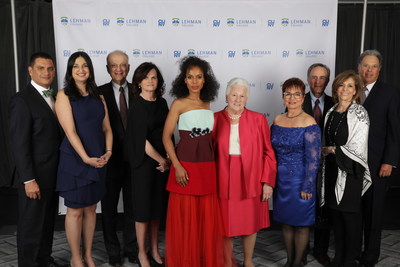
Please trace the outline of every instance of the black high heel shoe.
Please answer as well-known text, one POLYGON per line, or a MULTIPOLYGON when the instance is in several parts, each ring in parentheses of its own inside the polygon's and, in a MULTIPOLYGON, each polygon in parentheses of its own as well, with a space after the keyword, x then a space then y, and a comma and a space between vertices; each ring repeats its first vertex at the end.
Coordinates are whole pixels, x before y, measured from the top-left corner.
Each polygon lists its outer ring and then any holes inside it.
POLYGON ((151 266, 154 267, 163 267, 165 266, 164 262, 162 263, 158 263, 153 257, 149 251, 148 256, 149 260, 150 259, 151 266))

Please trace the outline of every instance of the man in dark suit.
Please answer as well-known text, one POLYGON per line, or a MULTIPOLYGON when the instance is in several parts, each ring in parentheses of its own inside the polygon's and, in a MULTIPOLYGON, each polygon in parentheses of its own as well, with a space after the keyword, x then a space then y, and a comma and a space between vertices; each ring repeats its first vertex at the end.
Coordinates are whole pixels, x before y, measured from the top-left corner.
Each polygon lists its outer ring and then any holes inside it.
POLYGON ((361 257, 361 263, 365 266, 374 266, 379 259, 380 249, 383 213, 384 209, 384 203, 388 185, 387 178, 391 175, 393 167, 399 166, 399 152, 400 140, 399 123, 400 125, 399 96, 394 88, 387 85, 378 80, 383 60, 381 54, 375 50, 366 50, 360 55, 358 63, 358 72, 364 83, 364 106, 368 112, 370 123, 368 146, 368 162, 371 173, 372 181, 372 185, 364 195, 362 199, 363 225, 364 250, 361 257))
MULTIPOLYGON (((332 99, 333 98, 325 94, 325 90, 329 82, 330 74, 330 70, 326 65, 319 63, 315 63, 308 68, 307 75, 307 80, 311 91, 307 93, 303 104, 303 108, 305 112, 314 117, 317 123, 320 126, 322 134, 324 127, 324 121, 326 113, 334 104, 332 99)), ((330 263, 330 259, 327 254, 329 246, 330 228, 328 221, 329 214, 329 210, 326 205, 320 208, 318 204, 316 206, 317 223, 314 229, 314 242, 313 255, 321 265, 328 266, 330 263)), ((317 203, 319 203, 319 198, 317 194, 317 203)))
POLYGON ((99 87, 101 94, 104 96, 108 109, 110 121, 113 133, 113 156, 109 162, 106 176, 107 190, 107 196, 101 201, 102 207, 102 218, 103 232, 106 249, 109 256, 109 264, 113 266, 122 266, 121 247, 116 233, 117 229, 117 222, 118 214, 117 207, 121 189, 122 188, 124 212, 124 226, 123 237, 124 245, 123 252, 130 262, 135 262, 137 256, 135 227, 135 223, 133 215, 131 179, 129 165, 123 158, 123 141, 125 133, 126 123, 129 101, 131 94, 129 89, 130 85, 126 80, 130 68, 128 55, 121 51, 116 50, 110 53, 107 57, 107 70, 113 80, 99 87))
POLYGON ((55 69, 52 58, 48 54, 42 53, 36 53, 31 56, 29 71, 31 81, 23 91, 19 92, 10 100, 10 145, 15 164, 14 175, 14 184, 18 190, 18 200, 19 216, 17 232, 18 266, 22 267, 49 266, 58 266, 51 257, 54 226, 58 203, 58 195, 55 191, 55 187, 59 154, 59 147, 62 135, 58 122, 54 113, 54 92, 49 88, 55 76, 55 69))

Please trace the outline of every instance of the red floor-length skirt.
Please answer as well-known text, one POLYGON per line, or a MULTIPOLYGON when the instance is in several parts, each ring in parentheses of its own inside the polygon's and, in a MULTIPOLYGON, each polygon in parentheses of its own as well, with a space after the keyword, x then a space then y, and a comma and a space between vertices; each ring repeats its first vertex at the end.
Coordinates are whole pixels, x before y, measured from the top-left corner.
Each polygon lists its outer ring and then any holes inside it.
POLYGON ((168 207, 166 230, 166 255, 165 259, 167 267, 208 267, 231 266, 232 262, 232 251, 229 239, 224 236, 224 230, 217 195, 211 194, 200 196, 179 194, 170 192, 168 207))

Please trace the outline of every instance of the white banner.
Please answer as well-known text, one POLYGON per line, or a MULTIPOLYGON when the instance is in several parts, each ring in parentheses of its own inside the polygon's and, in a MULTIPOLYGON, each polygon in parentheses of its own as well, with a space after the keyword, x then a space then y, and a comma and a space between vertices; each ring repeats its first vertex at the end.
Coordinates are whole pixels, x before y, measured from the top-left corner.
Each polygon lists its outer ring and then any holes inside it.
MULTIPOLYGON (((93 60, 97 85, 111 81, 105 67, 107 54, 117 49, 124 51, 129 55, 131 70, 127 78, 130 82, 136 66, 146 61, 151 61, 159 67, 165 79, 167 93, 170 89, 172 81, 178 73, 178 60, 189 54, 198 56, 210 62, 215 74, 221 85, 219 97, 212 105, 213 111, 220 111, 225 105, 225 86, 232 77, 242 77, 248 80, 251 86, 250 95, 247 105, 249 109, 265 114, 270 123, 276 115, 282 113, 284 109, 281 95, 281 84, 290 77, 298 77, 306 83, 306 70, 311 64, 319 62, 328 65, 331 69, 331 82, 334 77, 336 40, 337 0, 260 0, 256 1, 236 0, 214 0, 210 1, 190 0, 169 1, 135 0, 53 0, 53 11, 59 88, 62 88, 68 57, 77 50, 82 50, 88 53, 93 60)), ((171 103, 171 99, 168 92, 164 97, 171 103)))

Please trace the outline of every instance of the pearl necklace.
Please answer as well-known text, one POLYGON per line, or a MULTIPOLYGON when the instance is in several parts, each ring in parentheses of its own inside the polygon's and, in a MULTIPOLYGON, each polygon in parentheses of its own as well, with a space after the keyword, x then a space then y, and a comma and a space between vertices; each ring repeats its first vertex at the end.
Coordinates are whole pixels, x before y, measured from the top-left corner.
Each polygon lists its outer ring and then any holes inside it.
POLYGON ((301 115, 304 111, 303 110, 298 114, 293 116, 289 116, 287 111, 286 114, 285 112, 286 117, 290 119, 291 119, 295 118, 301 115))
POLYGON ((242 116, 243 112, 243 110, 240 114, 236 115, 232 115, 227 111, 229 110, 225 109, 228 115, 231 120, 237 120, 238 119, 242 116))

